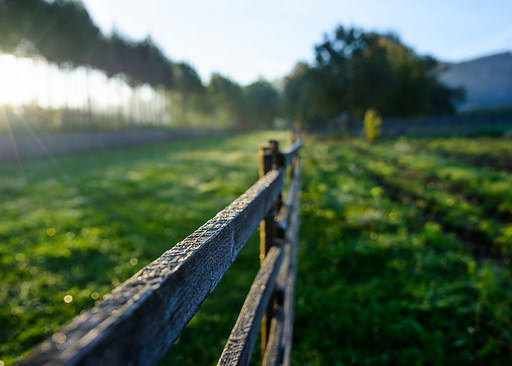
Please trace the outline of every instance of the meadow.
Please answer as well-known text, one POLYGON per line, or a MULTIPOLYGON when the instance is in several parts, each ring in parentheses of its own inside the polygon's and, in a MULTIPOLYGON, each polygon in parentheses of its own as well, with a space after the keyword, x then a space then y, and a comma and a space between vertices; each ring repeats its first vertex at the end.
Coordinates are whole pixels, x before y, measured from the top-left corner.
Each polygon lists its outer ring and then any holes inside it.
MULTIPOLYGON (((506 139, 395 139, 371 145, 361 140, 308 137, 302 155, 304 164, 301 203, 301 226, 293 358, 297 365, 411 365, 472 364, 499 365, 511 363, 512 325, 512 288, 510 266, 512 251, 512 175, 492 146, 501 146, 510 153, 506 139)), ((288 134, 283 132, 261 132, 248 134, 161 144, 137 148, 0 165, 0 360, 9 364, 141 268, 202 224, 257 180, 258 147, 272 137, 287 142, 288 134)), ((164 358, 163 365, 216 363, 259 265, 257 237, 252 239, 210 298, 205 303, 164 358)), ((260 357, 256 347, 254 365, 260 357)))

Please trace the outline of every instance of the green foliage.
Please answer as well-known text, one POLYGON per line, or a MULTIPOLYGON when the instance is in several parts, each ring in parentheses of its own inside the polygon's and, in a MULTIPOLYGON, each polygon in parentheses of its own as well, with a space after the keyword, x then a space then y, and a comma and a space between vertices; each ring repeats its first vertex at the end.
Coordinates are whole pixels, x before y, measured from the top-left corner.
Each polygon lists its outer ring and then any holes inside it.
POLYGON ((508 226, 502 219, 511 216, 512 198, 505 187, 509 187, 512 182, 512 177, 505 175, 477 169, 423 154, 418 152, 406 155, 390 146, 376 146, 370 147, 359 143, 358 148, 363 148, 372 158, 363 166, 374 174, 378 175, 383 182, 423 207, 432 215, 452 230, 457 232, 468 240, 475 241, 486 248, 490 252, 500 252, 508 256, 512 253, 512 242, 508 233, 508 226))
MULTIPOLYGON (((385 143, 375 146, 357 145, 374 156, 372 169, 376 171, 376 164, 380 165, 381 173, 387 175, 386 179, 396 185, 423 198, 426 202, 430 202, 434 207, 435 211, 442 212, 445 220, 453 227, 466 228, 469 222, 473 231, 480 232, 482 238, 490 242, 492 246, 507 254, 511 254, 512 242, 507 232, 508 226, 502 222, 512 217, 512 175, 484 167, 472 166, 460 161, 433 154, 415 146, 418 141, 404 139, 398 143, 385 143), (387 166, 388 170, 384 173, 381 166, 387 166), (426 186, 421 182, 429 180, 429 184, 426 186), (384 158, 385 162, 379 161, 384 158)), ((466 148, 468 152, 475 151, 474 142, 470 139, 464 139, 466 148)), ((493 145, 499 146, 504 140, 494 139, 493 145)), ((486 149, 485 144, 480 144, 480 149, 483 153, 486 149)), ((440 143, 442 140, 432 140, 431 144, 440 143)))
POLYGON ((207 96, 215 116, 216 124, 227 127, 233 127, 241 130, 271 128, 279 112, 279 95, 273 86, 268 82, 264 80, 257 81, 244 87, 232 80, 217 73, 214 73, 207 87, 207 96))
POLYGON ((509 267, 497 265, 490 261, 474 259, 461 245, 460 241, 441 224, 432 220, 421 207, 411 203, 404 204, 391 198, 388 190, 379 184, 365 168, 375 158, 360 154, 347 143, 334 140, 322 141, 308 141, 304 154, 304 179, 302 195, 301 235, 293 357, 294 364, 309 365, 361 364, 366 365, 411 365, 508 364, 512 361, 508 348, 512 318, 506 309, 511 306, 512 298, 509 267))
POLYGON ((364 118, 364 125, 365 133, 366 137, 369 142, 375 142, 380 136, 380 127, 382 123, 382 118, 378 115, 376 111, 372 109, 366 111, 364 118))
POLYGON ((429 151, 441 154, 447 157, 455 158, 475 164, 498 170, 512 171, 512 145, 509 140, 505 139, 481 137, 472 139, 462 138, 453 138, 420 140, 416 140, 410 141, 416 146, 420 147, 429 151))
POLYGON ((259 80, 249 85, 244 88, 246 102, 245 105, 245 114, 248 128, 272 128, 274 124, 274 121, 279 111, 279 95, 273 86, 268 82, 264 80, 259 80))
POLYGON ((367 32, 357 28, 346 29, 340 25, 331 36, 326 36, 324 41, 315 47, 316 61, 314 65, 298 64, 295 70, 287 77, 284 96, 286 109, 290 117, 295 118, 310 128, 318 127, 321 123, 338 116, 343 112, 349 112, 356 116, 362 116, 367 109, 374 108, 378 110, 384 115, 402 115, 452 113, 454 110, 452 104, 457 94, 452 90, 438 83, 434 71, 437 62, 430 57, 419 56, 411 49, 403 44, 396 35, 367 32))
POLYGON ((207 88, 208 97, 215 109, 216 119, 225 126, 230 127, 235 127, 243 124, 244 96, 242 87, 234 81, 217 73, 214 73, 211 78, 207 88))

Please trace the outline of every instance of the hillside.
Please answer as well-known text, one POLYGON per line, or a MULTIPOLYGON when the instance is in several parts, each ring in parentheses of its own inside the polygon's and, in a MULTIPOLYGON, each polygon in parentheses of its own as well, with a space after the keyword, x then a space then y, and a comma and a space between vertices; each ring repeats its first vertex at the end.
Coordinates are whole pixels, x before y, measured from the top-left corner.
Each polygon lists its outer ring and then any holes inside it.
POLYGON ((444 63, 440 64, 439 79, 448 86, 457 87, 463 86, 466 90, 466 99, 457 109, 464 110, 479 108, 488 108, 512 105, 512 52, 505 52, 497 54, 481 57, 472 60, 456 63, 444 63))

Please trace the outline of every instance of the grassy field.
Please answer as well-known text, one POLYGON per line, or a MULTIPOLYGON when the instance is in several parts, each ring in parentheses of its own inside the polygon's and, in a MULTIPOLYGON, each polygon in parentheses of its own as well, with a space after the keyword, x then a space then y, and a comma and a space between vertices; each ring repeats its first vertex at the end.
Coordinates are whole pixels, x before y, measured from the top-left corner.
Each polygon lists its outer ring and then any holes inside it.
POLYGON ((428 139, 424 141, 420 140, 412 141, 415 146, 419 146, 432 152, 443 154, 444 156, 456 158, 480 165, 486 166, 492 169, 504 170, 512 172, 512 144, 510 139, 482 138, 467 139, 459 138, 447 138, 445 139, 428 139))
POLYGON ((309 141, 305 157, 300 263, 294 358, 297 364, 317 365, 338 364, 436 365, 459 364, 503 365, 512 363, 510 346, 512 339, 511 326, 512 286, 507 255, 510 251, 512 229, 508 209, 511 196, 503 195, 503 207, 487 205, 487 199, 492 200, 496 191, 490 188, 501 183, 510 189, 510 176, 415 149, 409 142, 402 140, 369 145, 361 141, 309 141), (473 185, 464 186, 456 177, 470 177, 476 180, 473 185), (473 192, 480 189, 481 196, 473 201, 473 192), (491 227, 497 237, 490 236, 491 227))
MULTIPOLYGON (((397 140, 371 145, 359 140, 317 139, 310 137, 303 153, 304 164, 301 229, 293 358, 296 365, 372 365, 511 364, 512 288, 510 265, 512 250, 512 175, 492 154, 492 143, 508 148, 506 140, 486 139, 487 145, 473 139, 397 140), (480 145, 485 159, 477 158, 480 145)), ((165 144, 126 150, 0 166, 0 353, 0 359, 7 365, 61 326, 215 214, 257 179, 257 147, 271 138, 288 139, 285 133, 255 133, 248 135, 165 144)), ((258 267, 258 244, 253 239, 162 361, 162 365, 215 364, 258 267)))
MULTIPOLYGON (((169 143, 132 149, 29 162, 20 167, 16 164, 2 165, 0 169, 0 359, 7 364, 52 333, 82 310, 90 307, 105 294, 194 230, 248 188, 258 177, 258 146, 275 137, 288 138, 286 133, 256 133, 251 135, 169 143)), ((229 324, 223 329, 215 330, 211 336, 217 348, 198 355, 201 364, 221 354, 223 339, 214 339, 220 332, 225 340, 229 334, 232 320, 236 318, 235 309, 240 307, 259 264, 257 244, 252 243, 223 283, 231 282, 231 287, 218 288, 218 301, 209 306, 211 310, 232 309, 233 313, 216 311, 196 317, 189 327, 201 321, 203 331, 209 324, 215 329, 222 318, 229 324)), ((204 333, 202 340, 210 336, 204 333)))

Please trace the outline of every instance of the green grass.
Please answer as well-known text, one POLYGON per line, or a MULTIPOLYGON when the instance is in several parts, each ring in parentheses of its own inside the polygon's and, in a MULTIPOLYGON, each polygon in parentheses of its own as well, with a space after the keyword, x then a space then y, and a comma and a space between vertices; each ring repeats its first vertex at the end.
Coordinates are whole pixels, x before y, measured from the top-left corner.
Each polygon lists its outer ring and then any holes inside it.
POLYGON ((297 306, 294 358, 295 364, 308 365, 354 364, 375 365, 511 364, 511 323, 512 287, 509 268, 496 265, 486 260, 477 260, 464 250, 458 238, 446 232, 441 224, 430 220, 421 206, 393 201, 385 189, 363 168, 369 164, 368 157, 360 155, 347 144, 330 141, 310 142, 306 148, 305 157, 300 265, 297 293, 297 306))
MULTIPOLYGON (((505 232, 508 224, 496 209, 496 215, 486 216, 499 197, 506 197, 497 189, 508 182, 508 175, 439 156, 426 147, 416 146, 406 154, 393 148, 394 141, 368 146, 360 142, 308 138, 302 155, 304 160, 300 243, 293 359, 296 365, 452 365, 465 364, 500 365, 512 363, 512 321, 512 285, 510 267, 484 257, 475 257, 464 248, 464 239, 447 227, 455 222, 463 228, 473 224, 471 220, 491 220, 498 233, 505 232), (378 178, 383 177, 405 188, 413 186, 422 199, 406 201, 378 178), (439 203, 432 209, 441 210, 443 220, 437 220, 424 205, 426 201, 439 203), (434 185, 424 180, 431 175, 438 177, 434 185), (479 191, 478 201, 468 199, 479 191), (408 169, 397 169, 398 162, 408 169)), ((27 163, 21 168, 15 164, 0 167, 0 325, 0 359, 9 364, 85 308, 198 227, 257 180, 258 146, 277 135, 271 132, 166 144, 27 163), (63 301, 67 294, 73 297, 71 304, 63 301)), ((204 304, 165 357, 162 365, 215 365, 258 268, 258 244, 253 237, 211 297, 204 304)), ((257 364, 260 354, 258 344, 253 355, 257 364)), ((287 140, 282 132, 276 137, 287 140)))
MULTIPOLYGON (((54 160, 42 160, 25 163, 22 168, 15 164, 8 164, 0 167, 0 310, 0 359, 8 364, 70 320, 82 310, 92 307, 95 301, 189 234, 249 187, 258 177, 258 146, 273 138, 287 138, 287 134, 271 132, 239 136, 177 142, 133 149, 82 155, 54 160), (72 295, 72 303, 63 302, 66 295, 72 295)), ((234 300, 242 302, 245 295, 243 285, 248 289, 251 274, 239 269, 240 278, 234 278, 242 287, 215 306, 220 309, 234 300)), ((254 271, 258 265, 257 244, 242 262, 254 271)), ((228 321, 237 314, 226 314, 228 321)), ((241 303, 229 308, 241 307, 241 303)))
POLYGON ((429 139, 424 140, 420 139, 412 139, 411 143, 416 146, 435 152, 440 153, 446 156, 458 158, 479 165, 502 170, 512 171, 512 144, 511 135, 506 138, 496 138, 482 137, 469 139, 459 138, 429 139))
POLYGON ((458 161, 424 151, 413 151, 406 142, 401 141, 391 144, 382 144, 374 146, 361 142, 354 143, 358 150, 368 154, 373 159, 367 159, 369 168, 390 184, 405 192, 410 192, 424 200, 432 206, 432 211, 442 216, 442 221, 453 227, 463 230, 470 225, 472 230, 480 233, 482 239, 486 241, 502 253, 508 255, 512 254, 512 226, 509 221, 512 217, 512 175, 502 172, 498 172, 485 168, 472 166, 463 161, 458 161))

